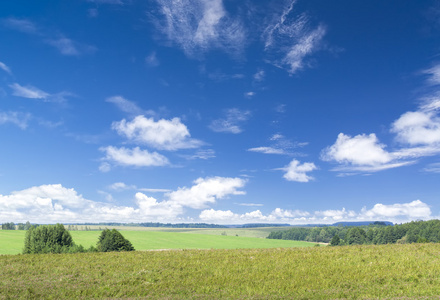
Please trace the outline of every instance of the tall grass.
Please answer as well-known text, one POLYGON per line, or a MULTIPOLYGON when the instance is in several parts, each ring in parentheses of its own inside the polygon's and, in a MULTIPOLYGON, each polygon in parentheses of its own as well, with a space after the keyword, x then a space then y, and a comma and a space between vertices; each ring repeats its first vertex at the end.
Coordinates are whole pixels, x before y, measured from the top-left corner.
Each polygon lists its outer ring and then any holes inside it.
POLYGON ((39 298, 54 299, 77 298, 119 298, 194 299, 339 299, 438 298, 440 294, 440 244, 409 244, 403 245, 362 246, 225 250, 186 250, 114 253, 85 253, 71 254, 0 256, 0 299, 20 299, 39 298))

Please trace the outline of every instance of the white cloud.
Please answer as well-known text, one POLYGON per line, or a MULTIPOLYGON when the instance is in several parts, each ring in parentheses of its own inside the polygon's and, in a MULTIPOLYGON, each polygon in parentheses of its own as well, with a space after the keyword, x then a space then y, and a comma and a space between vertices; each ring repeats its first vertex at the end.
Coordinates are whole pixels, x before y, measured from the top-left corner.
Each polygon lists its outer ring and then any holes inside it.
POLYGON ((156 52, 153 52, 145 58, 145 62, 150 66, 153 67, 159 66, 160 63, 157 57, 156 52))
POLYGON ((156 149, 167 150, 173 151, 174 150, 194 148, 200 147, 203 143, 201 141, 191 138, 188 128, 183 124, 179 118, 174 118, 170 120, 161 119, 156 122, 151 118, 147 118, 141 115, 134 118, 131 122, 124 119, 119 122, 114 122, 112 125, 112 129, 116 130, 120 135, 124 136, 130 140, 141 144, 145 144, 156 149))
POLYGON ((122 182, 115 182, 109 186, 109 189, 116 191, 121 191, 136 188, 135 186, 130 186, 122 182))
POLYGON ((401 217, 413 219, 425 219, 431 217, 431 210, 429 206, 418 199, 409 203, 405 203, 401 204, 399 203, 388 205, 381 204, 377 204, 370 210, 364 209, 362 213, 365 217, 376 219, 381 218, 401 218, 401 217))
MULTIPOLYGON (((165 200, 159 201, 154 198, 138 192, 134 196, 135 206, 119 206, 109 203, 104 203, 88 200, 72 188, 67 188, 59 184, 51 184, 31 187, 27 189, 12 192, 8 195, 0 195, 0 219, 7 221, 20 222, 50 223, 93 222, 143 222, 147 221, 174 222, 184 219, 185 207, 198 208, 206 207, 202 204, 212 203, 211 197, 219 199, 232 195, 239 195, 244 193, 238 190, 244 183, 236 182, 232 184, 237 178, 214 177, 195 180, 193 187, 180 189, 165 195, 165 200), (187 194, 183 199, 174 194, 183 191, 203 200, 196 202, 188 201, 187 194)), ((222 224, 240 224, 252 222, 302 224, 318 223, 329 224, 339 221, 389 221, 397 223, 420 219, 432 219, 430 206, 420 200, 416 200, 408 203, 376 204, 370 209, 364 208, 359 212, 343 209, 334 209, 311 212, 299 210, 286 210, 278 207, 268 214, 258 210, 238 214, 230 210, 222 210, 206 209, 200 212, 199 219, 204 222, 210 222, 222 224)))
POLYGON ((435 85, 439 85, 440 83, 440 64, 438 64, 434 66, 433 67, 423 71, 421 72, 428 75, 428 82, 431 84, 435 85))
MULTIPOLYGON (((106 156, 102 159, 123 166, 143 167, 158 166, 164 166, 169 164, 168 159, 164 156, 156 152, 151 153, 146 150, 142 150, 138 147, 131 149, 123 148, 125 147, 118 148, 110 146, 100 148, 101 151, 105 152, 106 156)), ((108 171, 108 165, 104 166, 102 171, 108 171)))
POLYGON ((417 111, 415 112, 408 112, 404 114, 397 120, 393 123, 391 131, 397 134, 397 137, 400 142, 409 144, 410 145, 430 145, 440 143, 440 118, 432 112, 417 111))
POLYGON ((260 207, 258 206, 264 206, 263 204, 253 203, 234 203, 241 206, 249 206, 251 207, 256 206, 260 207))
POLYGON ((239 178, 211 177, 199 178, 194 181, 194 185, 189 188, 186 187, 180 188, 176 191, 171 192, 167 194, 169 201, 185 206, 197 209, 204 208, 206 207, 208 203, 215 203, 217 199, 221 199, 231 195, 242 195, 246 192, 238 190, 245 186, 246 180, 239 178))
POLYGON ((255 152, 257 152, 265 154, 287 154, 284 149, 277 148, 271 147, 256 147, 248 149, 248 151, 255 152))
POLYGON ((334 210, 316 211, 314 216, 321 217, 323 221, 335 221, 335 222, 353 218, 357 215, 354 211, 348 211, 344 208, 341 210, 334 210))
MULTIPOLYGON (((296 142, 294 143, 287 139, 281 134, 273 134, 269 139, 272 145, 268 146, 254 147, 247 150, 248 151, 261 153, 266 154, 291 155, 293 155, 292 149, 306 146, 309 143, 300 143, 296 142)), ((301 155, 301 153, 294 153, 297 155, 301 155)))
POLYGON ((237 134, 243 131, 240 125, 249 119, 251 115, 251 111, 242 111, 236 108, 227 109, 225 118, 215 120, 210 124, 209 128, 216 132, 223 132, 237 134))
POLYGON ((10 112, 1 112, 0 110, 0 124, 10 123, 14 124, 20 128, 22 129, 26 129, 28 125, 28 121, 29 121, 31 117, 31 113, 25 113, 9 111, 10 112))
POLYGON ((3 20, 3 23, 6 27, 26 33, 31 34, 37 34, 38 32, 37 26, 32 22, 28 20, 24 19, 9 18, 3 20))
POLYGON ((95 47, 79 43, 62 35, 54 36, 47 31, 41 28, 39 28, 32 22, 26 19, 7 18, 3 20, 4 25, 14 30, 20 31, 24 33, 40 37, 45 43, 54 47, 59 50, 61 54, 69 56, 77 56, 86 53, 92 53, 97 50, 95 47))
POLYGON ((126 113, 133 115, 138 115, 147 113, 150 114, 154 114, 154 112, 150 111, 146 112, 141 109, 137 104, 129 100, 128 100, 121 96, 113 96, 106 99, 106 102, 112 103, 116 105, 120 110, 126 113))
POLYGON ((423 170, 426 172, 436 173, 440 173, 440 163, 434 163, 427 165, 423 170))
POLYGON ((152 217, 156 217, 165 216, 168 218, 174 218, 183 213, 183 208, 180 204, 170 201, 165 201, 159 202, 154 198, 146 195, 142 193, 138 192, 135 196, 137 205, 138 205, 141 213, 148 216, 152 217))
POLYGON ((385 146, 386 145, 380 144, 375 134, 367 135, 363 134, 353 137, 340 133, 335 143, 331 146, 324 149, 321 155, 321 158, 326 161, 335 161, 340 163, 358 166, 362 166, 376 167, 380 168, 392 161, 393 157, 391 154, 384 150, 385 146))
POLYGON ((183 157, 189 160, 200 159, 206 160, 211 158, 215 158, 216 157, 215 152, 213 149, 205 149, 203 150, 199 150, 195 153, 191 155, 180 155, 183 157))
POLYGON ((53 102, 62 103, 67 101, 67 97, 74 96, 74 95, 68 92, 63 91, 55 94, 51 94, 41 90, 33 86, 27 85, 29 86, 22 86, 17 83, 15 83, 8 86, 13 90, 13 96, 26 98, 31 99, 41 99, 45 102, 53 102))
POLYGON ((304 36, 294 45, 290 49, 284 58, 281 62, 289 66, 289 73, 293 74, 300 70, 304 68, 304 61, 305 57, 309 55, 315 51, 317 47, 321 42, 326 32, 325 27, 319 26, 318 28, 309 33, 304 36))
POLYGON ((2 62, 0 62, 0 69, 1 69, 9 74, 11 74, 11 70, 10 69, 7 65, 2 62))
POLYGON ((213 48, 221 49, 233 53, 240 52, 245 39, 245 33, 240 22, 232 20, 228 15, 223 6, 222 0, 157 0, 164 20, 157 22, 159 29, 172 41, 179 45, 188 56, 195 56, 196 53, 205 52, 213 48))
POLYGON ((287 66, 290 74, 293 74, 305 67, 304 59, 318 49, 326 32, 325 26, 320 25, 314 29, 310 29, 309 20, 307 14, 293 15, 293 7, 296 1, 292 0, 288 4, 280 14, 268 25, 263 34, 265 41, 265 45, 266 51, 272 50, 279 51, 280 48, 284 57, 280 60, 273 62, 277 65, 281 66, 287 66))
POLYGON ((286 172, 283 176, 286 180, 290 181, 303 182, 308 182, 315 179, 311 176, 307 175, 307 173, 316 170, 317 168, 314 163, 305 163, 301 164, 298 160, 294 159, 293 159, 286 167, 278 169, 286 172))
POLYGON ((32 86, 28 86, 26 87, 22 86, 17 83, 16 83, 9 85, 13 91, 13 95, 16 96, 25 98, 36 99, 41 99, 46 100, 50 95, 50 94, 32 86))
POLYGON ((399 203, 387 205, 381 204, 376 204, 369 210, 365 207, 358 212, 344 208, 340 209, 333 209, 311 212, 299 210, 286 210, 278 207, 268 214, 264 214, 259 210, 249 212, 241 214, 235 213, 230 210, 218 210, 210 209, 204 210, 200 213, 199 217, 202 221, 207 222, 223 224, 241 224, 250 222, 261 223, 286 223, 294 225, 309 224, 332 224, 336 222, 348 221, 388 221, 396 223, 408 222, 413 220, 422 219, 432 219, 431 211, 428 205, 419 200, 408 203, 399 203))
POLYGON ((246 92, 245 95, 246 97, 250 98, 256 95, 256 93, 251 91, 250 92, 246 92))
POLYGON ((67 55, 74 56, 81 54, 80 53, 75 44, 71 39, 65 38, 58 38, 60 39, 48 40, 47 43, 53 46, 59 50, 63 55, 67 55))
POLYGON ((260 70, 256 72, 253 77, 255 81, 260 82, 264 80, 265 76, 265 72, 264 70, 260 70))

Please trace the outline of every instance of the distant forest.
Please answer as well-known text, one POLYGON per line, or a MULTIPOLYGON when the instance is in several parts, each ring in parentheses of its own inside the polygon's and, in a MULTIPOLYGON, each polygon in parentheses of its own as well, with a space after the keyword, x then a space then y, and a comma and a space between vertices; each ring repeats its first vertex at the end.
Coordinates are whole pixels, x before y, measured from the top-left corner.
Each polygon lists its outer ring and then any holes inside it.
POLYGON ((350 227, 342 226, 335 226, 307 228, 296 227, 288 230, 271 232, 267 238, 270 239, 278 239, 329 243, 334 246, 339 245, 372 244, 416 243, 431 242, 435 243, 440 242, 440 220, 431 220, 429 221, 415 221, 408 223, 398 225, 390 226, 383 222, 377 222, 367 226, 350 227))

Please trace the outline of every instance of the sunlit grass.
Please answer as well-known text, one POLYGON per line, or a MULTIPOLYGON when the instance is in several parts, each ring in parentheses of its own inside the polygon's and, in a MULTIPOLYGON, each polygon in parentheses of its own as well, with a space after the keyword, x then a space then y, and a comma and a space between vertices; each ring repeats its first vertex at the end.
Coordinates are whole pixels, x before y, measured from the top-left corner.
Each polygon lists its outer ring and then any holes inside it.
POLYGON ((220 250, 185 250, 114 253, 100 253, 0 256, 0 268, 2 275, 0 282, 0 298, 6 299, 43 298, 55 299, 72 298, 128 298, 147 297, 167 299, 238 299, 268 299, 272 298, 279 299, 291 298, 296 299, 335 299, 436 298, 440 296, 440 244, 409 244, 403 245, 360 246, 263 249, 220 250))

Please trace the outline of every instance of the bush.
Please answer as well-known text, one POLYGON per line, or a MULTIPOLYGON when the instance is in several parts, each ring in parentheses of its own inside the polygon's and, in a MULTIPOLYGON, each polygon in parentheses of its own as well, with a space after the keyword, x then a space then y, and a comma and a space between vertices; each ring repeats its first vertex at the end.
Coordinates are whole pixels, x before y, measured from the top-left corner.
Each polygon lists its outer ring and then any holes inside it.
POLYGON ((130 241, 124 238, 120 232, 115 229, 110 230, 108 229, 104 229, 99 237, 97 245, 97 251, 101 252, 120 251, 133 251, 135 250, 130 241))
MULTIPOLYGON (((32 227, 26 232, 25 239, 25 243, 23 251, 24 254, 41 253, 66 253, 70 252, 74 249, 75 245, 72 238, 70 234, 64 227, 62 224, 58 224, 54 225, 47 225, 36 227, 32 227)), ((79 246, 75 249, 79 250, 81 246, 79 246)))

